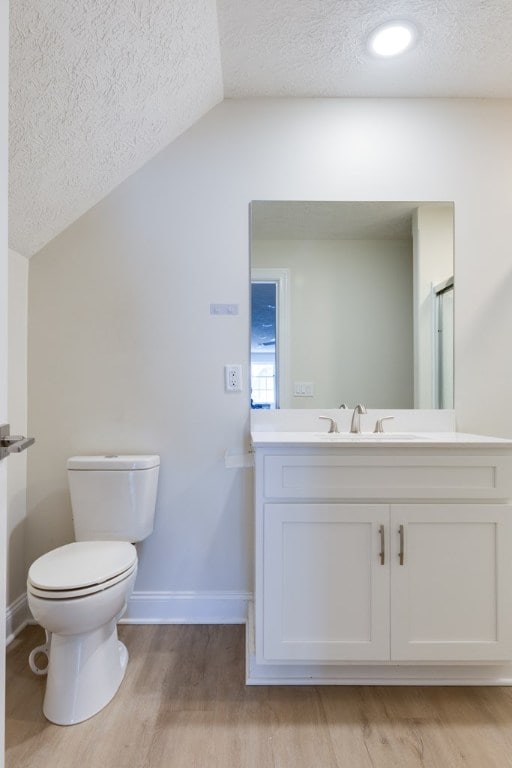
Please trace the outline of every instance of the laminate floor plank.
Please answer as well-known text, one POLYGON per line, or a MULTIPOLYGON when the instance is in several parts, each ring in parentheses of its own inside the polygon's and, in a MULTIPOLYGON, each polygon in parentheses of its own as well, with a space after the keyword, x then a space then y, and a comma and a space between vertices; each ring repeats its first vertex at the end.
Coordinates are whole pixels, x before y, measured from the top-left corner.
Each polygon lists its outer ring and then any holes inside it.
POLYGON ((176 625, 120 626, 120 636, 129 648, 130 660, 125 678, 117 695, 103 711, 84 723, 62 728, 47 722, 42 713, 45 678, 34 675, 28 667, 28 654, 44 636, 39 627, 27 627, 7 649, 6 768, 201 768, 512 768, 512 687, 244 686, 244 628, 239 626, 176 625))

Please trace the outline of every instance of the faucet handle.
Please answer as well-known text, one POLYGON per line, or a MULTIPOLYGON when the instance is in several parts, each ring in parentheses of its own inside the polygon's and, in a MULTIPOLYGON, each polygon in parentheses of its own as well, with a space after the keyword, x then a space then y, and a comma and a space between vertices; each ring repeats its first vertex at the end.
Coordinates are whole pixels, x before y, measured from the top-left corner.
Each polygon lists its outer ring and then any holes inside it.
POLYGON ((329 421, 330 421, 329 430, 328 428, 328 433, 339 433, 338 425, 337 424, 336 420, 331 417, 325 416, 320 416, 317 418, 321 419, 325 419, 329 421))
POLYGON ((394 419, 394 416, 385 416, 387 417, 382 417, 378 419, 377 419, 374 431, 374 433, 384 433, 383 423, 385 420, 389 420, 394 419))

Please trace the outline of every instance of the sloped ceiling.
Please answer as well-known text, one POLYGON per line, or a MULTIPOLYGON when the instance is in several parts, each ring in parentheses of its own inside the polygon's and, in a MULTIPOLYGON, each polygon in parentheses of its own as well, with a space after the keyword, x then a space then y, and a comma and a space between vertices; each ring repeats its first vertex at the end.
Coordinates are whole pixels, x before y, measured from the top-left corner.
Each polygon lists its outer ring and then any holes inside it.
POLYGON ((25 0, 11 3, 10 34, 11 41, 10 126, 10 246, 26 256, 33 254, 223 99, 223 91, 215 0, 25 0))
POLYGON ((259 0, 21 0, 11 3, 10 192, 10 247, 29 257, 223 99, 259 96, 311 97, 512 97, 512 0, 259 0), (366 52, 365 37, 376 25, 393 18, 405 18, 416 22, 420 34, 417 46, 400 60, 376 60, 366 52))

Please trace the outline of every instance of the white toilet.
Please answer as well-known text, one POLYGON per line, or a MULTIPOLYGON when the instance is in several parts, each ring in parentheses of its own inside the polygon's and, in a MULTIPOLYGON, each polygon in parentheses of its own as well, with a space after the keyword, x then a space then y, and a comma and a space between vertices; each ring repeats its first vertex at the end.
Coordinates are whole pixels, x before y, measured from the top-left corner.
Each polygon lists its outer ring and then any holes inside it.
POLYGON ((29 663, 34 672, 48 675, 43 710, 48 720, 62 726, 78 723, 97 713, 112 699, 123 679, 129 654, 117 636, 117 622, 124 612, 135 581, 137 566, 137 554, 132 542, 141 541, 150 535, 153 529, 160 456, 115 456, 87 456, 70 458, 67 464, 76 542, 62 546, 38 558, 29 569, 27 584, 28 604, 33 616, 47 632, 47 644, 33 650, 29 663), (34 659, 39 652, 48 654, 47 669, 37 669, 34 659))

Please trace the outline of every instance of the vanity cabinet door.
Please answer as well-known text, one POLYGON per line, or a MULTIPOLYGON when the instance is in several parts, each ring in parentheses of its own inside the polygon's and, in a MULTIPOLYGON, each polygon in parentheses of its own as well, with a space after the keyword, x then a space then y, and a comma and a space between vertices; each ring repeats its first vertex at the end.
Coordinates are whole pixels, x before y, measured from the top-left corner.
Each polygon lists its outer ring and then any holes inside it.
POLYGON ((512 526, 512 507, 504 505, 454 504, 444 505, 398 505, 391 508, 391 660, 444 661, 507 660, 512 657, 512 526))
POLYGON ((389 659, 390 649, 389 604, 389 587, 390 577, 388 553, 389 505, 300 503, 264 504, 263 523, 263 660, 305 660, 312 662, 389 659))

